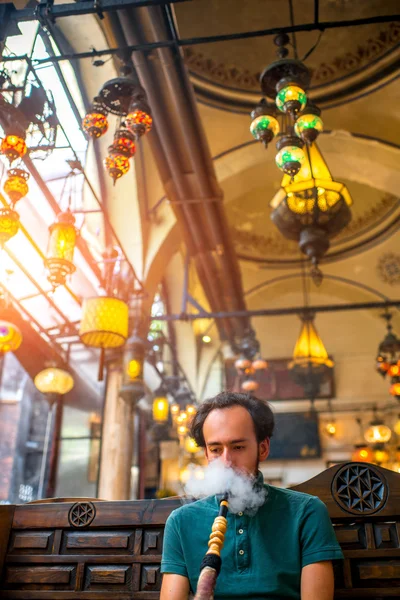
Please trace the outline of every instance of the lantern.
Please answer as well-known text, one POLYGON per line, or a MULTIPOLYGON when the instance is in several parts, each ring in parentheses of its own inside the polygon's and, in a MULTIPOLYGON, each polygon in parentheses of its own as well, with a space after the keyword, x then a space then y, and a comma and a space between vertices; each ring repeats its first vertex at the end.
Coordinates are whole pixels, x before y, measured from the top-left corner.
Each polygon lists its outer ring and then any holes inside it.
POLYGON ((92 138, 98 138, 105 134, 108 129, 107 113, 101 103, 99 98, 95 97, 90 111, 88 112, 83 120, 82 125, 83 129, 88 136, 92 138))
POLYGON ((180 405, 175 402, 173 402, 170 406, 170 412, 174 423, 175 423, 180 412, 180 405))
POLYGON ((184 447, 187 452, 191 454, 195 454, 200 451, 201 451, 202 448, 197 445, 197 444, 193 438, 189 436, 187 436, 184 443, 184 447))
POLYGON ((132 132, 138 138, 147 133, 151 130, 153 121, 150 113, 150 109, 146 102, 142 99, 135 99, 130 106, 129 111, 125 119, 126 125, 132 132))
POLYGON ((18 158, 22 158, 27 152, 27 147, 24 138, 14 134, 10 134, 5 136, 1 143, 0 149, 0 153, 6 156, 11 164, 15 160, 18 158))
POLYGON ((278 141, 276 145, 278 152, 275 158, 278 168, 291 177, 295 176, 299 171, 305 159, 305 155, 303 149, 304 142, 296 136, 287 135, 281 137, 278 141))
POLYGON ((119 128, 116 132, 114 136, 114 141, 112 147, 116 154, 124 156, 128 158, 133 157, 136 151, 135 137, 133 133, 128 130, 124 128, 119 128))
POLYGON ((291 115, 294 117, 306 107, 307 97, 305 91, 299 86, 294 83, 290 83, 284 79, 277 84, 277 89, 276 104, 279 110, 283 112, 291 115))
POLYGON ((279 133, 279 124, 274 114, 275 112, 274 107, 269 107, 264 98, 260 103, 251 113, 251 117, 252 121, 250 127, 250 131, 254 138, 260 141, 267 147, 269 142, 279 133))
POLYGON ((317 371, 326 367, 333 368, 334 364, 329 357, 322 340, 319 335, 313 322, 313 318, 305 317, 301 329, 300 334, 296 342, 293 354, 293 361, 289 363, 289 369, 297 368, 307 370, 309 369, 317 371))
POLYGON ((16 235, 19 229, 19 216, 17 212, 8 207, 0 208, 0 247, 4 246, 5 243, 14 236, 16 235))
POLYGON ((152 409, 154 421, 161 423, 168 421, 169 409, 169 403, 167 397, 163 394, 161 389, 160 393, 156 393, 156 395, 153 401, 153 405, 152 409))
POLYGON ((86 299, 83 304, 79 335, 81 340, 86 346, 98 348, 102 350, 100 359, 99 372, 99 380, 102 379, 104 356, 104 349, 117 348, 124 344, 128 336, 129 307, 124 301, 114 297, 96 297, 86 299))
POLYGON ((378 449, 374 451, 374 459, 377 464, 380 465, 389 461, 389 454, 386 450, 382 449, 378 449))
POLYGON ((186 435, 188 431, 188 429, 186 425, 182 424, 177 427, 177 432, 181 442, 183 442, 184 438, 186 435))
POLYGON ((243 371, 248 368, 251 367, 251 361, 245 357, 244 356, 240 356, 235 362, 235 368, 239 371, 243 370, 243 371))
POLYGON ((48 246, 47 257, 44 262, 48 272, 48 279, 54 289, 60 285, 64 285, 66 281, 67 276, 72 274, 77 269, 73 263, 73 258, 77 234, 77 230, 75 227, 75 218, 69 209, 65 212, 60 213, 57 217, 57 221, 49 227, 50 236, 48 246))
POLYGON ((16 325, 9 321, 4 320, 0 320, 0 353, 13 352, 18 349, 22 342, 22 333, 16 325))
POLYGON ((258 390, 259 386, 258 382, 252 379, 248 379, 244 381, 243 381, 241 385, 241 389, 246 392, 252 392, 258 390))
POLYGON ((13 206, 22 198, 27 195, 29 189, 27 183, 29 177, 29 173, 19 168, 14 168, 7 171, 8 177, 5 182, 3 188, 5 192, 9 197, 11 201, 13 206))
POLYGON ((191 404, 188 404, 186 407, 185 411, 187 415, 188 420, 192 420, 196 414, 197 410, 195 406, 191 404))
POLYGON ((351 456, 351 460, 355 462, 368 462, 370 463, 374 461, 374 454, 372 450, 365 444, 362 443, 355 445, 354 450, 351 456))
POLYGON ((261 358, 258 358, 254 360, 253 361, 251 365, 252 367, 255 371, 261 370, 263 370, 267 369, 268 365, 267 361, 261 358))
POLYGON ((108 148, 109 154, 104 160, 104 165, 108 173, 112 178, 114 182, 128 172, 130 167, 129 158, 126 156, 117 152, 112 145, 108 148))
POLYGON ((53 366, 51 366, 38 373, 34 379, 34 384, 39 391, 44 394, 67 394, 74 386, 74 380, 71 374, 66 370, 53 366))
POLYGON ((298 117, 294 126, 295 133, 305 141, 305 142, 310 144, 314 142, 320 132, 323 131, 323 123, 320 117, 321 111, 314 105, 308 103, 307 106, 298 117))
POLYGON ((380 444, 388 442, 390 440, 392 433, 389 427, 387 427, 381 420, 377 419, 370 423, 370 425, 364 434, 365 439, 368 443, 375 444, 380 444))
POLYGON ((120 391, 121 397, 128 401, 135 401, 142 397, 144 393, 143 370, 146 346, 146 342, 143 340, 134 332, 127 341, 124 348, 123 361, 123 384, 120 391))
POLYGON ((326 432, 328 436, 333 437, 335 436, 337 432, 337 428, 335 423, 333 422, 328 422, 325 426, 325 432, 326 432))
POLYGON ((400 367, 398 363, 397 362, 395 363, 390 364, 389 368, 387 372, 390 377, 395 377, 400 376, 400 367))
MULTIPOLYGON (((400 399, 400 381, 394 381, 390 387, 390 389, 389 390, 391 395, 396 397, 400 399)), ((395 380, 399 380, 400 378, 396 376, 395 380)))

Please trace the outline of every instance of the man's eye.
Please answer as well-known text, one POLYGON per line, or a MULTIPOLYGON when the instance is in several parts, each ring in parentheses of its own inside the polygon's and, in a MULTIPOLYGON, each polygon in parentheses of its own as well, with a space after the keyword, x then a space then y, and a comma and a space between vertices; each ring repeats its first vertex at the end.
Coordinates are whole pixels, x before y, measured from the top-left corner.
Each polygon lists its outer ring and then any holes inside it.
POLYGON ((235 446, 234 449, 236 450, 240 450, 244 449, 244 446, 235 446))
POLYGON ((216 454, 214 453, 219 453, 220 451, 220 449, 218 448, 213 448, 209 450, 211 451, 209 452, 216 454))

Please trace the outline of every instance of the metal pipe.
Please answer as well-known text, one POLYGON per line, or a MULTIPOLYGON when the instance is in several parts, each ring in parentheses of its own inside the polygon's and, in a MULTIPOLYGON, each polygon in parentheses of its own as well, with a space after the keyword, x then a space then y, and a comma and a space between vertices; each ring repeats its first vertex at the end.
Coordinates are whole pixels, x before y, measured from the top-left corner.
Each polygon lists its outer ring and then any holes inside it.
MULTIPOLYGON (((209 312, 201 314, 179 314, 162 315, 155 317, 150 317, 151 321, 155 320, 162 321, 193 321, 201 319, 219 319, 270 316, 270 317, 292 315, 299 315, 304 312, 304 306, 292 307, 276 309, 264 309, 237 311, 219 312, 209 312)), ((391 300, 386 302, 357 303, 337 305, 323 305, 309 306, 308 311, 312 313, 335 312, 357 310, 384 309, 391 307, 400 307, 400 300, 391 300)))

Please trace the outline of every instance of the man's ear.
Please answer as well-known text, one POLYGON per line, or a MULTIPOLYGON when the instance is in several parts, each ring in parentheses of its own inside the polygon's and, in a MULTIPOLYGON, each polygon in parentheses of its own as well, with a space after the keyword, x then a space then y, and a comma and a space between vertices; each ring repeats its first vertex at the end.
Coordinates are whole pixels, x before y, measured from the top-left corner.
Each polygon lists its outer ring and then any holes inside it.
POLYGON ((270 450, 270 438, 267 438, 259 443, 258 454, 259 461, 263 461, 268 457, 270 450))

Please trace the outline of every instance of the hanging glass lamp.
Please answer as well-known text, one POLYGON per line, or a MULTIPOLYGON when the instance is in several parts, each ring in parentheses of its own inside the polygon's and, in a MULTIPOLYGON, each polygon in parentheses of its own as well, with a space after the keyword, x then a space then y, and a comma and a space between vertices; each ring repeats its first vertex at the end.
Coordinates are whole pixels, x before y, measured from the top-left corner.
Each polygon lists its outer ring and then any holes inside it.
POLYGON ((139 138, 147 133, 151 130, 153 121, 148 104, 143 98, 135 98, 131 104, 125 120, 127 128, 131 130, 134 135, 139 138))
POLYGON ((76 242, 77 234, 77 230, 75 226, 75 219, 69 208, 68 210, 58 214, 56 222, 49 227, 50 236, 48 246, 47 257, 44 262, 48 272, 48 279, 54 289, 59 286, 65 284, 67 277, 77 269, 73 263, 73 258, 76 242))
POLYGON ((17 234, 19 229, 20 222, 18 213, 14 210, 8 207, 0 208, 0 248, 3 247, 6 242, 17 234))
POLYGON ((290 115, 295 116, 306 107, 307 97, 305 91, 300 86, 295 83, 291 83, 284 79, 277 84, 276 104, 279 110, 290 115))
POLYGON ((50 366, 39 372, 34 379, 34 384, 39 391, 44 394, 58 394, 62 395, 66 394, 74 388, 74 380, 71 374, 67 370, 54 366, 50 366))
POLYGON ((312 103, 308 102, 306 107, 298 116, 294 126, 295 133, 307 143, 312 144, 323 129, 323 123, 320 116, 321 112, 319 108, 312 103))
POLYGON ((9 321, 5 320, 0 320, 0 353, 14 352, 19 348, 22 342, 22 334, 20 330, 16 325, 9 321))
POLYGON ((18 168, 12 168, 7 171, 8 176, 4 184, 3 188, 5 193, 7 194, 11 201, 13 206, 22 198, 26 196, 29 190, 27 182, 30 176, 28 172, 22 169, 18 168))
POLYGON ((256 140, 261 141, 266 148, 269 142, 279 133, 279 124, 275 116, 275 112, 274 107, 269 106, 263 98, 258 106, 251 112, 251 117, 252 121, 250 127, 250 132, 256 140))
POLYGON ((11 164, 15 160, 22 157, 26 154, 27 150, 27 146, 24 138, 18 135, 12 134, 7 134, 3 139, 0 146, 0 154, 6 156, 11 164))
POLYGON ((97 96, 93 101, 91 108, 83 120, 82 125, 83 129, 88 136, 92 138, 99 138, 107 132, 108 128, 107 112, 101 103, 99 98, 97 96))
POLYGON ((277 167, 292 178, 298 173, 305 159, 305 155, 303 149, 304 142, 296 136, 286 135, 278 139, 276 146, 278 153, 275 158, 277 167))

